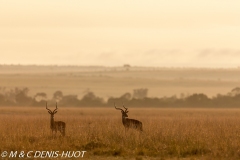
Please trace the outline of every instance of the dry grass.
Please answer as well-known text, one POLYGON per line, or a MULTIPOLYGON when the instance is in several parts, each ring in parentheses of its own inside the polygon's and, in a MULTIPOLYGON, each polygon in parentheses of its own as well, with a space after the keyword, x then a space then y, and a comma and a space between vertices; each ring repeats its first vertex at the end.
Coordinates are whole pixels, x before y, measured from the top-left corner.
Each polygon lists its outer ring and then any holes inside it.
POLYGON ((133 130, 129 130, 126 134, 121 121, 121 113, 113 108, 61 108, 55 117, 55 120, 62 120, 66 122, 67 128, 65 137, 61 137, 59 134, 55 137, 52 136, 50 130, 50 116, 44 108, 8 108, 0 108, 0 152, 5 150, 28 151, 33 150, 66 151, 87 150, 85 158, 100 159, 110 158, 108 159, 127 159, 170 159, 174 158, 221 159, 240 159, 240 117, 240 110, 236 109, 155 109, 130 109, 129 116, 142 121, 144 132, 141 134, 133 130))

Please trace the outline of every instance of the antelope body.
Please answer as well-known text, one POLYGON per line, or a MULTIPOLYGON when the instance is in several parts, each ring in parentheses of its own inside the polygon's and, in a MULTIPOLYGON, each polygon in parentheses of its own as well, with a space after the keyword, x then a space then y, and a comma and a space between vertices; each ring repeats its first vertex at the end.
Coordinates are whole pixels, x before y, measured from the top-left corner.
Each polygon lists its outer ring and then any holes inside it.
POLYGON ((123 104, 123 106, 125 109, 125 112, 123 109, 119 108, 116 107, 115 102, 114 105, 117 110, 121 110, 122 116, 122 122, 126 130, 127 129, 131 128, 141 131, 143 131, 142 126, 142 122, 139 121, 134 119, 129 119, 127 113, 129 112, 127 107, 126 109, 124 106, 123 104))
POLYGON ((58 107, 57 109, 57 102, 56 105, 56 109, 53 111, 51 111, 51 110, 47 108, 47 103, 46 104, 46 109, 47 109, 49 114, 50 114, 50 127, 52 131, 52 134, 54 130, 56 135, 57 131, 59 131, 63 137, 64 135, 65 137, 65 130, 66 126, 65 122, 61 121, 54 121, 54 114, 58 113, 57 112, 58 107))

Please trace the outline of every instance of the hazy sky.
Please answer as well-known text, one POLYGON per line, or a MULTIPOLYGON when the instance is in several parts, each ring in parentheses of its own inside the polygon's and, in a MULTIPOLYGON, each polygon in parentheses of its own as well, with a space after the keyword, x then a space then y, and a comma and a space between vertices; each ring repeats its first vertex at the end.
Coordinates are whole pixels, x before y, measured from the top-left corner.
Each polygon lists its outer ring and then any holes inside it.
POLYGON ((0 64, 53 64, 76 65, 97 65, 116 66, 126 64, 141 66, 192 67, 235 67, 240 66, 240 0, 127 0, 88 0, 84 1, 78 0, 0 0, 0 64))

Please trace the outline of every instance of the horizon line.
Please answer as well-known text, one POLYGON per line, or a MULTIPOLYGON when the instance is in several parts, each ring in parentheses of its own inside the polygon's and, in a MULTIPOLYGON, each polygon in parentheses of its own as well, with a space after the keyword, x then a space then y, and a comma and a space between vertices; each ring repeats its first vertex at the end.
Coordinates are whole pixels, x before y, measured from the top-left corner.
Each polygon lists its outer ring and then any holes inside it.
POLYGON ((113 66, 109 65, 93 65, 89 64, 89 65, 65 64, 13 64, 4 64, 0 63, 0 66, 29 66, 46 67, 51 66, 51 67, 55 66, 56 67, 95 67, 112 68, 122 68, 127 67, 124 65, 128 65, 129 68, 135 67, 136 68, 156 68, 173 69, 240 69, 240 66, 230 67, 221 67, 215 66, 217 67, 213 67, 205 66, 207 67, 186 66, 147 66, 141 65, 143 66, 137 65, 126 64, 113 66))

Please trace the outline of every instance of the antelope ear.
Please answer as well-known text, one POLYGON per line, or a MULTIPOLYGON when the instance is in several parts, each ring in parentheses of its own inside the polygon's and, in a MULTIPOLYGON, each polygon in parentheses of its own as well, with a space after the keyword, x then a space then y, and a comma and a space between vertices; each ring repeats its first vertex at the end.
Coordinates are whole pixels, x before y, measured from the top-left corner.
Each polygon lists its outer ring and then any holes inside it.
POLYGON ((54 114, 58 113, 56 112, 58 111, 54 111, 54 114))
POLYGON ((49 114, 51 114, 50 110, 49 112, 48 110, 49 114))

